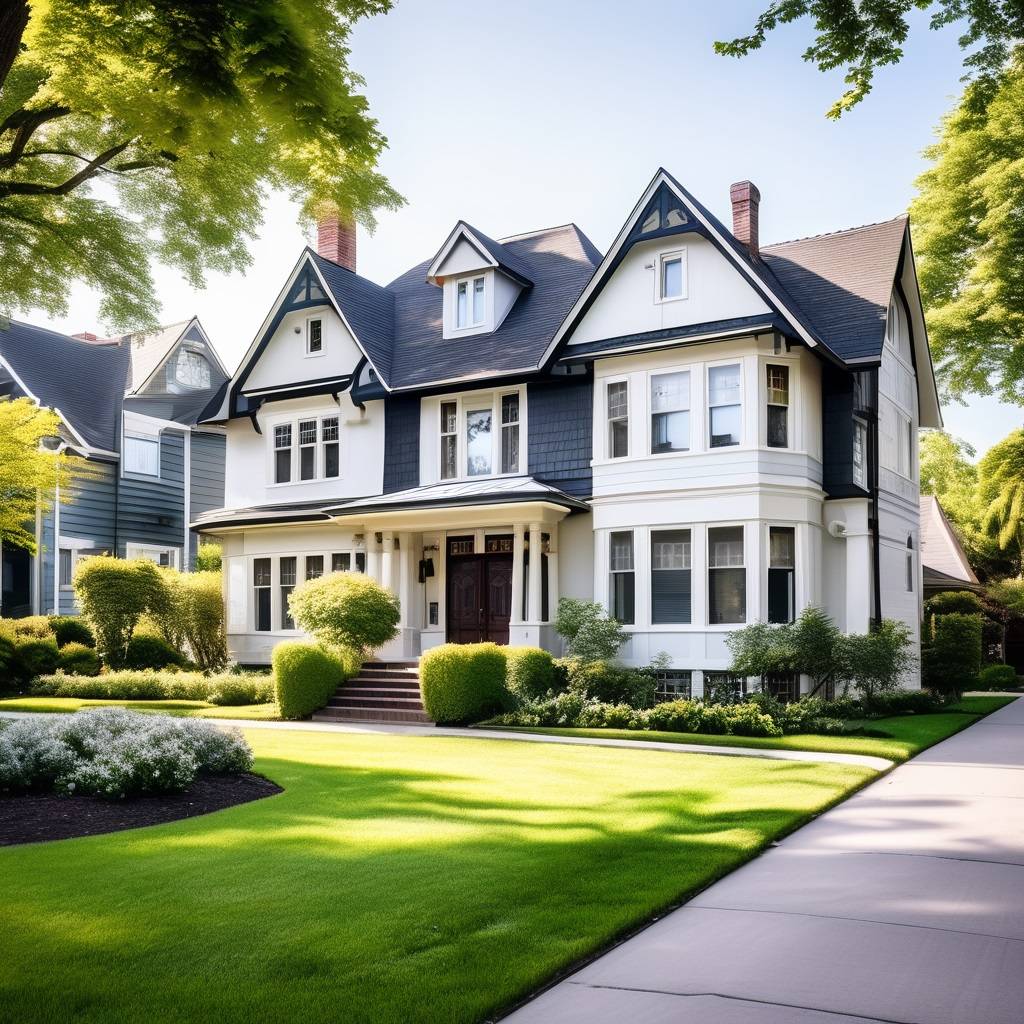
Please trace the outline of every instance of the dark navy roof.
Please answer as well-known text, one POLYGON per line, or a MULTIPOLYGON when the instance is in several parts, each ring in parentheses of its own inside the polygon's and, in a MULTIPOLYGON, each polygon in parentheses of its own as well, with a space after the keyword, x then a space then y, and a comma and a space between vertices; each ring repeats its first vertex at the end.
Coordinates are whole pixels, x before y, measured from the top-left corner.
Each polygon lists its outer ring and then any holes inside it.
POLYGON ((484 246, 499 267, 513 276, 519 278, 525 283, 532 283, 530 276, 531 268, 525 261, 521 260, 516 252, 502 243, 492 239, 471 225, 462 222, 484 246))
POLYGON ((93 345, 52 331, 11 320, 8 328, 0 331, 0 355, 29 392, 44 406, 59 409, 66 421, 90 446, 113 451, 118 450, 121 405, 127 384, 131 355, 129 346, 93 345))

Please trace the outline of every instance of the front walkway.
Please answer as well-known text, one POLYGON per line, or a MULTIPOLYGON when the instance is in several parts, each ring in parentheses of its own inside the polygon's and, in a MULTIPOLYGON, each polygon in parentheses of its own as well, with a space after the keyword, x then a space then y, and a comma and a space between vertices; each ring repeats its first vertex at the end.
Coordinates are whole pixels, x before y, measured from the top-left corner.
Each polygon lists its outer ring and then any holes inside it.
POLYGON ((866 1021, 906 1024, 1019 1024, 1024 1018, 1024 699, 1020 699, 928 750, 789 837, 658 922, 577 972, 507 1018, 512 1024, 598 1024, 628 1020, 640 1024, 862 1024, 866 1021))

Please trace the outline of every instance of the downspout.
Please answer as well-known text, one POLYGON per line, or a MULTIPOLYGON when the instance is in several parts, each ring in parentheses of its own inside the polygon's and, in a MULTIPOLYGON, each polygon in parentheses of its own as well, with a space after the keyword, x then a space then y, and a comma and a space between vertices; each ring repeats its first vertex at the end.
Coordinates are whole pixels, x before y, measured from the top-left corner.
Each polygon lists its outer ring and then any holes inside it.
POLYGON ((881 600, 880 565, 879 481, 879 455, 878 432, 879 406, 878 400, 879 388, 879 370, 876 368, 871 371, 871 392, 872 410, 870 443, 871 453, 870 463, 871 475, 871 527, 872 549, 873 601, 872 628, 876 629, 880 627, 882 619, 881 600))

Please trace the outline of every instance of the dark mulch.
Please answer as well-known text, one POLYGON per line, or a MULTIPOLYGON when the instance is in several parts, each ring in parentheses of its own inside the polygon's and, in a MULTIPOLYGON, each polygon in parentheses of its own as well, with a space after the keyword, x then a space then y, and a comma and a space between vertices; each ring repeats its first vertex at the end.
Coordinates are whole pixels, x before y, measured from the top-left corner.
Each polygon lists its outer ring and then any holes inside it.
POLYGON ((274 795, 282 791, 280 787, 264 778, 250 774, 233 776, 199 776, 190 788, 181 794, 136 797, 119 800, 107 800, 90 796, 63 797, 51 794, 35 794, 0 797, 0 846, 38 842, 107 833, 175 821, 212 812, 274 795))

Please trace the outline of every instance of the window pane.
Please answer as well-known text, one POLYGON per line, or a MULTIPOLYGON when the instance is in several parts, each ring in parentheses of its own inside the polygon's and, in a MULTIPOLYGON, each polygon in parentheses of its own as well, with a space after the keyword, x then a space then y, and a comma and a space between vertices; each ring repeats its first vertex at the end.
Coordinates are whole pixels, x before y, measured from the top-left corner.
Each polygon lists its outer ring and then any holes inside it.
POLYGON ((491 457, 492 453, 491 442, 492 409, 468 411, 466 416, 467 432, 467 475, 485 475, 491 473, 491 457))
POLYGON ((297 565, 297 558, 293 556, 280 558, 279 567, 281 595, 281 629, 295 629, 294 622, 290 614, 288 601, 296 583, 297 565))
POLYGON ((299 421, 299 441, 300 445, 313 444, 317 441, 317 420, 299 421))
POLYGON ((788 410, 785 406, 769 405, 767 409, 767 443, 769 447, 780 448, 788 448, 788 410))
POLYGON ((783 623, 793 621, 795 614, 795 533, 793 528, 779 527, 771 527, 769 531, 768 613, 768 621, 772 623, 783 623))
POLYGON ((457 403, 451 402, 446 402, 441 404, 441 433, 454 433, 457 429, 457 403))
POLYGON ((630 531, 612 533, 610 539, 610 567, 612 571, 632 571, 634 567, 633 558, 633 536, 630 531))
POLYGON ((339 447, 337 443, 330 443, 325 445, 324 452, 324 476, 327 478, 336 478, 339 474, 339 447))
POLYGON ((275 443, 275 448, 279 449, 291 447, 291 424, 281 425, 275 427, 274 435, 275 443))
POLYGON ((518 425, 502 427, 502 473, 515 473, 519 471, 519 429, 518 425))
POLYGON ((866 440, 866 425, 861 421, 855 419, 853 434, 853 482, 862 487, 866 486, 865 462, 866 440))
POLYGON ((690 375, 688 371, 651 376, 651 407, 653 412, 660 412, 689 409, 690 375))
POLYGON ((684 411, 667 413, 655 413, 652 417, 652 438, 651 449, 653 454, 675 451, 689 451, 689 411, 684 411))
POLYGON ((779 405, 788 405, 789 399, 788 366, 768 366, 766 370, 767 376, 767 399, 769 403, 779 405))
POLYGON ((611 433, 610 442, 610 458, 621 458, 628 455, 628 421, 624 419, 612 421, 610 428, 611 433))
POLYGON ((691 568, 691 543, 689 530, 659 531, 652 533, 652 570, 666 570, 687 569, 691 568))
POLYGON ((160 463, 160 443, 158 439, 126 436, 124 440, 124 449, 125 471, 151 476, 158 476, 160 463))
POLYGON ((365 552, 357 552, 355 556, 356 572, 364 573, 366 569, 366 556, 365 552))
POLYGON ((709 529, 708 534, 708 549, 709 566, 714 568, 743 566, 744 562, 743 553, 743 526, 709 529))
POLYGON ((59 554, 59 582, 60 586, 68 586, 71 584, 72 572, 72 551, 69 549, 60 549, 59 554))
POLYGON ((519 394, 502 395, 502 424, 507 425, 519 422, 519 394))
POLYGON ((651 567, 652 623, 689 623, 691 619, 691 580, 690 561, 691 555, 690 530, 677 531, 660 531, 652 533, 651 567))
POLYGON ((609 419, 626 416, 628 412, 628 385, 626 381, 609 383, 607 390, 608 412, 609 419))
POLYGON ((254 585, 258 587, 271 585, 271 560, 267 558, 254 559, 253 567, 254 569, 254 585))
POLYGON ((745 590, 746 574, 745 569, 713 569, 709 574, 709 623, 716 624, 741 623, 745 621, 745 590))
POLYGON ((291 469, 291 453, 289 449, 278 450, 275 454, 275 482, 280 483, 285 483, 290 481, 291 469))
POLYGON ((294 586, 296 582, 297 558, 293 556, 288 557, 282 557, 280 560, 280 582, 282 586, 294 586))
POLYGON ((447 435, 442 438, 442 458, 441 475, 442 479, 452 479, 458 476, 457 467, 457 435, 447 435))
POLYGON ((315 353, 322 351, 322 321, 318 319, 308 321, 308 352, 315 353))
POLYGON ((256 631, 269 631, 271 627, 271 559, 267 558, 254 559, 253 566, 255 626, 256 631))
POLYGON ((473 283, 473 324, 481 324, 484 320, 484 278, 476 278, 473 283))
POLYGON ((785 568, 792 569, 795 565, 795 533, 793 528, 781 527, 771 527, 769 533, 769 550, 770 566, 774 568, 785 568))
POLYGON ((339 440, 339 417, 325 417, 322 422, 322 441, 335 441, 339 440))
POLYGON ((630 572, 611 573, 611 616, 623 624, 630 625, 634 623, 635 615, 635 582, 634 573, 630 572))
POLYGON ((740 366, 738 365, 710 367, 708 378, 709 386, 709 405, 727 405, 740 403, 740 366))
POLYGON ((323 575, 324 567, 324 558, 321 554, 317 556, 307 556, 305 560, 305 578, 308 580, 318 578, 323 575))
POLYGON ((461 328, 467 326, 468 318, 468 290, 466 282, 460 282, 457 286, 457 306, 456 325, 461 328))
POLYGON ((740 444, 741 418, 741 409, 739 405, 714 407, 710 409, 711 437, 711 447, 720 447, 736 445, 740 444))
POLYGON ((671 298, 682 297, 682 262, 681 258, 676 257, 662 261, 662 269, 661 292, 662 298, 671 298))
POLYGON ((351 555, 347 552, 342 553, 334 553, 332 556, 332 572, 346 572, 350 570, 351 564, 351 555))
POLYGON ((300 447, 300 480, 307 480, 314 479, 316 474, 315 470, 316 454, 316 449, 312 446, 300 447))

